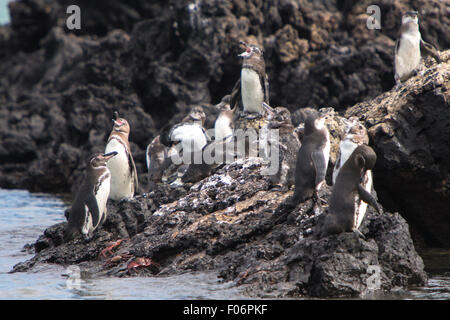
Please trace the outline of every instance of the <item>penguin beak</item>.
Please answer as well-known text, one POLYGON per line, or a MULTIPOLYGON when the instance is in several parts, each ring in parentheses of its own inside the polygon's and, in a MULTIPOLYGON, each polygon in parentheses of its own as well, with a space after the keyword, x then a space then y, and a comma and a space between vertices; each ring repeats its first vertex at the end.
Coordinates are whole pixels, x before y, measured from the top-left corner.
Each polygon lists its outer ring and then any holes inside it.
POLYGON ((246 47, 246 51, 245 51, 237 56, 244 58, 245 58, 250 56, 251 54, 251 49, 245 42, 241 40, 239 43, 242 45, 244 45, 246 47))
POLYGON ((113 120, 115 126, 119 127, 123 125, 123 123, 120 118, 119 113, 116 111, 114 112, 116 119, 112 119, 112 122, 113 120))
POLYGON ((103 155, 104 159, 107 161, 119 153, 115 151, 112 152, 108 153, 103 155))
POLYGON ((274 118, 275 114, 275 113, 274 109, 267 104, 268 103, 263 102, 263 108, 267 111, 268 115, 268 119, 271 120, 274 118))

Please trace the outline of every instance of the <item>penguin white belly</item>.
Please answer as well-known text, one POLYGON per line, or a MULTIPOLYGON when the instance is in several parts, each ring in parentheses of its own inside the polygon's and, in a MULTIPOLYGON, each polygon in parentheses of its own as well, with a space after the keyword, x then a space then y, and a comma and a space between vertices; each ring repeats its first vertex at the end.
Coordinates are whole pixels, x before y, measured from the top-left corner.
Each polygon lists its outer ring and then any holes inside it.
POLYGON ((396 69, 396 73, 402 78, 409 75, 409 74, 419 67, 421 55, 420 57, 420 33, 416 34, 403 34, 400 42, 397 54, 395 63, 396 69))
POLYGON ((242 68, 241 75, 241 93, 244 111, 251 113, 258 113, 262 114, 262 105, 264 98, 263 90, 260 79, 258 73, 251 69, 247 68, 242 68))
MULTIPOLYGON (((323 149, 323 155, 325 162, 325 172, 327 169, 329 160, 330 152, 330 147, 331 149, 329 134, 327 131, 327 138, 325 146, 323 149)), ((320 189, 325 182, 326 184, 325 180, 322 180, 316 187, 316 191, 320 190, 320 189)))
POLYGON ((150 144, 149 144, 146 149, 146 161, 147 169, 150 169, 151 162, 152 160, 150 156, 150 144))
POLYGON ((331 149, 329 134, 327 131, 327 139, 326 144, 323 151, 324 153, 325 162, 325 166, 328 167, 329 158, 330 154, 330 147, 331 149))
POLYGON ((227 137, 233 134, 233 131, 230 125, 230 120, 228 117, 220 115, 216 121, 215 124, 215 140, 218 141, 222 140, 227 137))
POLYGON ((93 231, 92 218, 92 217, 87 206, 85 204, 85 219, 84 223, 82 227, 81 233, 84 235, 88 235, 89 232, 93 231))
MULTIPOLYGON (((368 204, 360 199, 358 194, 355 198, 355 203, 354 224, 354 230, 359 228, 361 224, 366 213, 368 204)), ((371 170, 367 170, 362 185, 365 190, 370 193, 371 193, 372 185, 373 183, 372 172, 371 170)))
POLYGON ((124 198, 132 198, 134 194, 133 186, 133 182, 131 174, 131 170, 129 166, 129 162, 125 148, 121 143, 114 139, 113 139, 106 145, 105 153, 109 153, 115 151, 119 153, 107 162, 107 166, 110 171, 111 176, 110 185, 110 192, 109 197, 113 200, 120 200, 124 198))
MULTIPOLYGON (((106 205, 110 192, 110 184, 111 178, 109 173, 107 173, 108 177, 104 178, 100 186, 99 187, 95 196, 97 201, 98 206, 100 215, 99 220, 99 222, 105 219, 106 217, 106 205)), ((92 226, 95 228, 98 226, 92 226)))
POLYGON ((339 163, 337 162, 334 168, 332 178, 333 185, 335 184, 337 176, 340 170, 345 163, 353 152, 357 147, 358 145, 355 143, 350 139, 345 139, 340 142, 339 149, 339 155, 338 159, 339 163))
POLYGON ((203 130, 202 127, 196 124, 186 124, 178 127, 174 129, 171 135, 171 141, 181 141, 184 152, 194 152, 201 151, 206 144, 207 143, 207 139, 203 130))

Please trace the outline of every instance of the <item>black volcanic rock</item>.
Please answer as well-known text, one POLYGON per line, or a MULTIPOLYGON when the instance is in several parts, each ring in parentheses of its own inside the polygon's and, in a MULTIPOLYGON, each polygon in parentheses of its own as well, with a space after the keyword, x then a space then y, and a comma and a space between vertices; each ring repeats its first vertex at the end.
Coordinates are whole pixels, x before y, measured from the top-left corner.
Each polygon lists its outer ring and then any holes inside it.
MULTIPOLYGON (((63 233, 66 222, 49 227, 34 245, 37 254, 30 260, 16 265, 13 271, 26 271, 41 263, 77 264, 84 272, 92 275, 129 276, 135 274, 127 269, 129 263, 139 257, 152 259, 156 266, 150 269, 142 268, 141 275, 173 275, 188 271, 216 270, 224 280, 243 286, 249 295, 278 297, 293 296, 312 296, 325 297, 363 295, 369 293, 374 289, 388 291, 395 287, 405 288, 412 285, 423 285, 427 279, 422 260, 414 248, 406 222, 399 214, 386 212, 379 214, 370 208, 361 228, 366 239, 362 239, 355 233, 346 233, 315 240, 312 231, 318 219, 327 209, 314 203, 311 199, 293 209, 283 203, 293 192, 284 193, 269 190, 270 180, 260 172, 263 167, 261 158, 250 158, 228 164, 211 176, 182 191, 169 189, 164 190, 169 197, 164 204, 155 203, 156 195, 164 189, 164 185, 158 185, 157 189, 145 198, 140 197, 131 201, 108 205, 108 217, 104 225, 94 233, 93 239, 86 241, 80 237, 63 244, 63 233), (117 257, 114 263, 102 258, 101 251, 119 238, 125 239, 107 257, 117 257), (377 272, 373 288, 373 269, 377 272)), ((322 201, 328 201, 331 189, 325 186, 321 191, 322 201)))
POLYGON ((374 181, 381 202, 390 210, 399 210, 408 221, 416 236, 415 241, 425 246, 450 247, 448 210, 450 203, 450 188, 449 171, 450 143, 448 138, 450 134, 449 92, 450 88, 450 65, 448 61, 450 51, 441 52, 443 63, 431 67, 421 76, 412 77, 397 89, 388 91, 374 99, 357 104, 346 111, 346 117, 357 116, 367 127, 372 145, 378 156, 375 171, 378 177, 374 181))

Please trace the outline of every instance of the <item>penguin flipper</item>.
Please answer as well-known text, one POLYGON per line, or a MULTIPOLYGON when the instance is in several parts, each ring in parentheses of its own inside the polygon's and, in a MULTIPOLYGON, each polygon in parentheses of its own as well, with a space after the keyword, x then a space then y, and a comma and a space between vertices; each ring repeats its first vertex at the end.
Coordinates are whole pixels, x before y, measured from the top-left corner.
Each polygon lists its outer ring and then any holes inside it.
POLYGON ((241 100, 241 83, 240 76, 239 78, 236 82, 232 90, 231 95, 230 103, 230 107, 232 110, 236 110, 236 108, 241 100))
POLYGON ((311 153, 311 158, 315 167, 316 175, 315 184, 316 186, 322 181, 325 179, 327 167, 327 163, 325 163, 324 153, 320 150, 321 151, 315 151, 311 153))
POLYGON ((134 184, 134 190, 135 194, 138 193, 138 177, 136 168, 134 160, 130 152, 128 156, 129 160, 129 164, 131 172, 132 176, 133 174, 134 184))
POLYGON ((146 150, 146 163, 148 171, 150 169, 151 161, 152 161, 150 152, 150 148, 151 144, 148 144, 146 150))
POLYGON ((92 218, 92 225, 94 229, 97 227, 100 221, 100 213, 96 197, 95 196, 94 192, 90 192, 86 198, 85 203, 88 208, 92 218))
POLYGON ((333 170, 332 179, 333 185, 335 184, 337 177, 339 171, 341 167, 341 154, 339 151, 337 157, 335 164, 335 166, 333 170))
POLYGON ((434 58, 435 58, 438 63, 440 63, 442 62, 440 58, 439 54, 436 48, 431 44, 426 42, 422 39, 421 38, 420 44, 421 50, 425 53, 432 56, 434 58))
POLYGON ((396 84, 399 84, 400 82, 399 76, 397 72, 396 61, 397 60, 396 58, 397 56, 400 43, 400 40, 398 39, 397 38, 395 46, 395 50, 393 62, 394 70, 394 78, 396 82, 396 84))
POLYGON ((361 201, 362 200, 373 207, 373 208, 377 210, 378 213, 380 213, 380 209, 376 201, 372 195, 360 184, 358 184, 358 193, 360 197, 361 201))
POLYGON ((264 102, 269 105, 269 85, 268 76, 269 75, 265 74, 264 79, 261 79, 263 84, 264 96, 264 102))

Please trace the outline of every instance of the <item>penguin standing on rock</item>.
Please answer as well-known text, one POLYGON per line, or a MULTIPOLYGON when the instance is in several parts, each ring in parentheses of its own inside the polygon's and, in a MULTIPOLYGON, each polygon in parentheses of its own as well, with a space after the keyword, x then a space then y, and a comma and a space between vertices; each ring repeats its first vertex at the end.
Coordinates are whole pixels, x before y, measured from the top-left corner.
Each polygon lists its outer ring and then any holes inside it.
POLYGON ((80 233, 85 236, 89 235, 100 225, 105 221, 107 213, 106 205, 110 190, 110 185, 111 175, 109 170, 106 165, 109 160, 118 154, 116 151, 105 154, 94 154, 89 159, 86 175, 83 183, 80 188, 72 205, 68 219, 68 225, 64 237, 66 242, 73 239, 76 234, 80 233))
POLYGON ((400 31, 400 35, 396 41, 395 52, 395 59, 394 63, 395 75, 394 77, 397 85, 414 75, 419 69, 421 58, 421 49, 426 53, 433 56, 440 64, 441 60, 437 51, 431 44, 427 43, 421 38, 421 34, 419 30, 418 15, 418 11, 411 11, 404 14, 402 18, 402 25, 400 31))
POLYGON ((351 119, 349 120, 344 119, 345 128, 345 132, 340 142, 339 146, 339 150, 332 176, 332 181, 334 186, 335 181, 340 169, 344 164, 350 156, 355 149, 360 145, 364 144, 369 145, 369 137, 366 128, 356 119, 351 119))
POLYGON ((170 131, 169 136, 170 141, 175 142, 181 142, 181 145, 183 153, 188 153, 190 154, 201 151, 202 149, 210 139, 206 132, 204 128, 204 124, 206 117, 204 112, 201 107, 194 107, 188 115, 183 119, 181 123, 176 124, 170 131))
POLYGON ((330 143, 329 132, 325 125, 325 117, 319 118, 317 112, 308 116, 305 121, 304 135, 302 144, 297 154, 295 174, 295 188, 294 193, 290 201, 293 206, 304 201, 314 195, 320 188, 325 179, 328 163, 330 151, 330 143))
POLYGON ((201 163, 191 163, 186 170, 181 178, 182 183, 194 183, 210 175, 212 171, 220 165, 226 162, 227 154, 234 158, 235 154, 234 149, 230 152, 230 150, 227 151, 227 145, 234 142, 234 126, 236 106, 232 109, 230 109, 230 95, 226 95, 222 99, 220 103, 215 106, 219 112, 214 125, 214 139, 206 143, 201 150, 203 158, 201 163))
POLYGON ((339 172, 330 197, 328 214, 324 218, 322 224, 318 223, 318 236, 321 237, 344 232, 355 232, 362 235, 358 229, 365 215, 366 211, 362 212, 359 206, 364 202, 372 206, 380 213, 380 209, 376 201, 373 197, 362 185, 363 178, 367 170, 371 170, 375 165, 376 159, 376 155, 372 148, 366 145, 359 145, 353 152, 339 172))
POLYGON ((243 111, 247 113, 256 114, 262 116, 265 112, 263 105, 263 101, 269 106, 269 86, 268 77, 265 70, 265 63, 262 50, 257 45, 249 45, 240 40, 240 44, 244 45, 246 49, 244 52, 239 55, 243 60, 240 78, 235 85, 232 91, 231 102, 231 107, 234 108, 238 104, 242 103, 243 111))
POLYGON ((231 96, 227 95, 223 97, 221 102, 216 106, 220 112, 215 122, 214 129, 214 137, 216 141, 220 141, 228 137, 233 135, 234 123, 235 112, 237 108, 236 105, 232 110, 230 107, 230 102, 231 96))
POLYGON ((138 190, 138 178, 134 161, 132 155, 128 138, 129 139, 130 127, 126 119, 120 118, 118 113, 116 110, 115 115, 116 119, 113 119, 114 125, 106 146, 105 153, 116 151, 118 153, 116 157, 107 163, 108 168, 111 173, 111 187, 110 198, 116 201, 133 198, 133 197, 138 190))
POLYGON ((175 125, 170 131, 169 136, 169 140, 173 143, 180 142, 172 147, 168 150, 168 155, 174 163, 177 163, 180 159, 173 161, 173 157, 177 156, 181 158, 182 164, 178 166, 176 179, 170 183, 173 186, 181 185, 185 182, 180 179, 185 175, 187 168, 198 160, 200 164, 202 160, 202 150, 210 139, 204 128, 204 124, 206 116, 201 107, 194 107, 188 115, 184 118, 182 122, 175 125))
MULTIPOLYGON (((297 135, 294 130, 291 120, 291 114, 287 108, 283 107, 275 107, 268 117, 269 123, 264 129, 268 129, 266 135, 268 138, 268 143, 278 149, 278 161, 279 165, 276 173, 270 176, 272 184, 275 188, 271 190, 287 191, 295 182, 295 172, 297 153, 301 145, 297 135), (273 131, 270 130, 278 130, 278 133, 275 140, 273 137, 273 131)), ((266 157, 268 152, 266 151, 266 157)))
POLYGON ((146 161, 148 172, 149 191, 153 191, 156 183, 160 183, 165 169, 171 164, 170 159, 168 155, 167 147, 161 143, 160 135, 159 135, 153 139, 151 143, 147 146, 146 151, 146 161))

